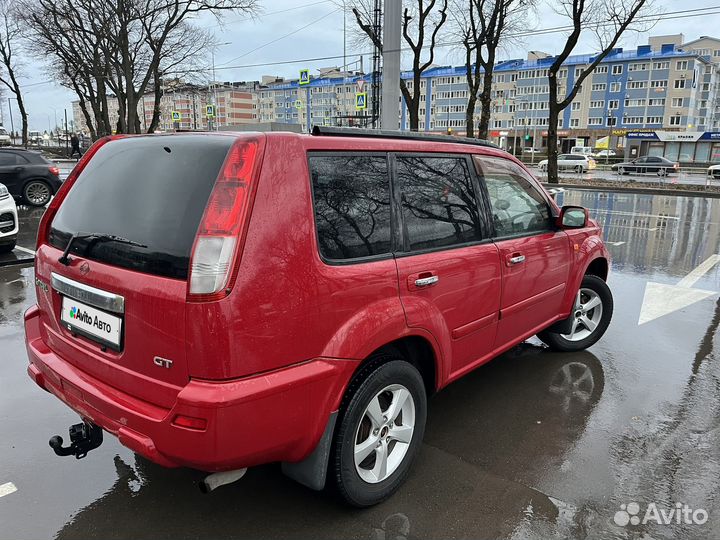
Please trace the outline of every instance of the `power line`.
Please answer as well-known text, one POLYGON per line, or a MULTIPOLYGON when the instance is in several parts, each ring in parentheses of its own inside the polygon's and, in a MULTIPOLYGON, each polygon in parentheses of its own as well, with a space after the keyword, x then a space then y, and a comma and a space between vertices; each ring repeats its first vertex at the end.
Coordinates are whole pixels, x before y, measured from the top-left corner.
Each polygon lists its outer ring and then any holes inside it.
MULTIPOLYGON (((300 32, 321 21, 339 11, 342 8, 337 8, 305 25, 279 37, 254 48, 224 63, 219 66, 223 66, 229 63, 244 57, 250 54, 284 39, 300 32)), ((221 69, 223 68, 216 67, 216 69, 221 69)))
MULTIPOLYGON (((681 19, 720 14, 720 5, 690 9, 664 13, 658 16, 654 15, 648 15, 636 18, 635 22, 642 22, 646 19, 661 21, 681 19)), ((246 69, 262 67, 269 67, 334 60, 341 59, 344 55, 330 55, 324 56, 271 62, 267 62, 230 66, 224 66, 216 67, 216 70, 241 69, 246 69)), ((515 36, 522 37, 565 32, 571 30, 573 26, 559 26, 525 31, 516 33, 515 36)), ((50 80, 23 85, 24 88, 56 83, 50 80)), ((438 48, 442 48, 459 45, 459 42, 442 42, 435 45, 438 48)), ((365 56, 372 55, 371 51, 350 53, 346 56, 365 56)), ((184 73, 206 73, 207 69, 185 70, 184 73)), ((305 29, 301 27, 288 35, 296 33, 305 29)), ((335 13, 339 9, 326 14, 323 18, 335 13)), ((405 52, 410 50, 407 46, 400 50, 405 52)), ((276 39, 275 42, 289 36, 287 35, 276 39)), ((613 23, 606 23, 599 26, 608 26, 613 23)), ((255 49, 256 50, 272 43, 271 42, 255 49)), ((249 54, 255 51, 249 51, 241 56, 249 54)), ((308 25, 316 24, 317 20, 308 25)))
MULTIPOLYGON (((645 22, 645 19, 660 21, 673 20, 711 15, 720 14, 720 5, 714 6, 666 13, 659 16, 653 15, 648 15, 636 18, 634 22, 645 22)), ((244 69, 260 67, 267 67, 332 60, 343 58, 343 54, 327 56, 281 61, 229 66, 224 65, 215 69, 221 70, 234 69, 244 69)), ((513 36, 520 37, 558 33, 572 30, 573 26, 563 26, 561 27, 552 27, 529 31, 518 32, 513 36)), ((436 48, 442 48, 461 45, 456 41, 450 42, 442 42, 435 44, 436 48)), ((372 54, 371 50, 363 52, 349 52, 346 56, 367 56, 372 54)), ((412 50, 408 47, 401 47, 400 52, 406 52, 412 50)), ((615 25, 611 22, 598 25, 601 27, 615 25)), ((203 72, 206 70, 197 70, 197 72, 203 72)), ((397 52, 391 50, 388 52, 397 52)))
POLYGON ((270 16, 287 13, 293 11, 322 4, 332 3, 335 0, 320 0, 314 2, 308 3, 293 7, 266 13, 261 13, 257 15, 242 18, 229 21, 223 21, 223 25, 230 25, 245 22, 258 20, 270 16))

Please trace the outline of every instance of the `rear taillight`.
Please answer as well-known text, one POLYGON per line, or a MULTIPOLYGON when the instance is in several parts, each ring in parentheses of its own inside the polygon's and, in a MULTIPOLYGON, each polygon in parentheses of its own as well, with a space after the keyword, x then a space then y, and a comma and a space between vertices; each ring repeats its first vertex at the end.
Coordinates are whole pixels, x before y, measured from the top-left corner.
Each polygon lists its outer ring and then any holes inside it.
POLYGON ((260 139, 241 139, 234 143, 227 156, 209 199, 197 233, 191 259, 188 292, 188 299, 195 301, 207 301, 226 297, 233 285, 237 266, 237 259, 242 247, 242 235, 249 214, 257 170, 256 164, 261 153, 260 139))
MULTIPOLYGON (((51 201, 42 218, 39 225, 36 244, 36 250, 42 245, 48 241, 48 237, 50 225, 60 205, 77 178, 95 153, 105 144, 111 140, 122 136, 108 136, 97 140, 80 159, 59 189, 51 201)), ((50 172, 59 171, 57 167, 49 167, 50 172)))
POLYGON ((54 166, 52 166, 48 168, 48 169, 50 173, 51 174, 55 176, 59 176, 60 171, 58 167, 54 166))
POLYGON ((674 163, 674 169, 678 169, 679 167, 679 163, 675 162, 677 163, 674 163))

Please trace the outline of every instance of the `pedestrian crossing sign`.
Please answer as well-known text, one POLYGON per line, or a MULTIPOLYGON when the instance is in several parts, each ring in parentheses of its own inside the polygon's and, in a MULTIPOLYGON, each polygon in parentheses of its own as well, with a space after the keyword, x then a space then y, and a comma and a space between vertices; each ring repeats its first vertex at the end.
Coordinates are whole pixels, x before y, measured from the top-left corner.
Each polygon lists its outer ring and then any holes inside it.
POLYGON ((367 93, 362 92, 364 93, 360 93, 356 94, 356 110, 363 110, 367 109, 367 93))
POLYGON ((298 99, 298 100, 295 101, 295 108, 297 109, 301 109, 302 107, 302 101, 298 99))
POLYGON ((215 106, 211 104, 207 104, 209 105, 206 105, 206 117, 209 118, 213 118, 216 116, 215 111, 215 106))
POLYGON ((178 111, 171 111, 171 117, 173 122, 179 122, 181 119, 181 113, 178 111))
POLYGON ((300 74, 299 83, 301 85, 305 85, 310 83, 310 76, 309 69, 302 69, 304 70, 300 70, 300 74))

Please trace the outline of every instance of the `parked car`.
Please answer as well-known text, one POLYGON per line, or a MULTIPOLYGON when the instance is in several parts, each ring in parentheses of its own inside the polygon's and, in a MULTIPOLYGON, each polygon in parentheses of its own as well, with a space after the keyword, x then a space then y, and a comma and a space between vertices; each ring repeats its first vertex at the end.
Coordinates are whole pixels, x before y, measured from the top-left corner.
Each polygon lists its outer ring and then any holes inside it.
POLYGON ((530 147, 525 147, 527 148, 523 148, 523 153, 531 154, 535 154, 542 153, 542 151, 541 149, 537 149, 530 147))
POLYGON ((0 126, 0 146, 8 146, 12 144, 11 137, 10 135, 4 127, 0 126))
POLYGON ((61 184, 58 167, 37 152, 16 148, 11 149, 0 149, 0 181, 6 185, 11 195, 23 203, 33 206, 45 206, 57 191, 61 184))
POLYGON ((593 154, 593 148, 589 146, 574 146, 573 148, 572 146, 570 153, 573 155, 577 155, 592 156, 593 154))
POLYGON ((679 170, 679 164, 659 156, 643 156, 634 160, 613 165, 612 169, 622 175, 630 173, 654 173, 660 176, 666 176, 679 170))
POLYGON ((35 263, 37 303, 24 314, 30 377, 78 412, 84 422, 71 427, 70 446, 55 436, 50 444, 59 455, 82 456, 102 442, 102 428, 132 450, 161 465, 190 467, 214 473, 201 484, 207 490, 240 477, 246 467, 280 461, 285 474, 314 489, 323 489, 328 475, 349 504, 366 507, 384 500, 402 484, 422 443, 429 395, 535 334, 556 351, 578 351, 591 346, 603 335, 612 317, 613 299, 606 282, 609 256, 598 225, 581 207, 559 207, 522 163, 493 145, 459 137, 316 128, 312 135, 285 133, 194 133, 103 138, 84 155, 44 214, 39 227, 35 263))
POLYGON ((0 184, 0 253, 6 253, 12 251, 15 247, 19 228, 19 224, 17 212, 16 204, 5 185, 0 184))
POLYGON ((600 150, 594 154, 596 158, 599 158, 614 157, 618 154, 613 150, 600 150))
POLYGON ((708 166, 707 173, 706 173, 708 178, 713 179, 720 179, 720 164, 717 165, 713 165, 709 167, 708 166))
POLYGON ((28 132, 28 137, 29 143, 34 144, 41 144, 43 141, 43 136, 42 132, 38 131, 34 131, 32 130, 28 132))
MULTIPOLYGON (((579 154, 562 154, 558 156, 558 170, 572 170, 579 173, 587 172, 596 168, 597 164, 593 157, 579 154)), ((546 159, 539 162, 538 167, 541 172, 547 172, 548 160, 546 159)))

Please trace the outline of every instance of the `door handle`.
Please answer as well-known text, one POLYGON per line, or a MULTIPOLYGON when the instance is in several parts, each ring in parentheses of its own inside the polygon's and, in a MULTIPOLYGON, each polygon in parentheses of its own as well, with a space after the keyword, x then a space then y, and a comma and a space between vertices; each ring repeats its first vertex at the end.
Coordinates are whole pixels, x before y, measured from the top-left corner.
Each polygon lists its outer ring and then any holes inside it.
POLYGON ((526 259, 524 255, 515 255, 513 256, 508 258, 508 262, 510 265, 514 265, 518 264, 523 263, 526 259))
POLYGON ((425 287, 431 286, 435 284, 439 281, 439 276, 428 276, 430 277, 419 278, 415 280, 415 285, 420 288, 425 287))

